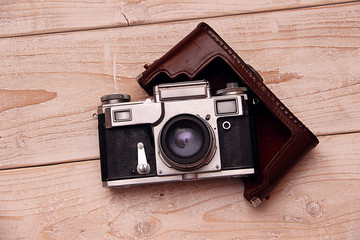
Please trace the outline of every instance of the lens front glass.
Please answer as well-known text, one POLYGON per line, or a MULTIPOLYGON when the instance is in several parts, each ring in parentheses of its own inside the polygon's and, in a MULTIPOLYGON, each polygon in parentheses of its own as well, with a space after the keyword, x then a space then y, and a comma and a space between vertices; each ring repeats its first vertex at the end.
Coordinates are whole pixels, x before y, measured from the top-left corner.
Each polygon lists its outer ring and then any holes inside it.
POLYGON ((189 120, 179 121, 174 123, 168 131, 167 140, 169 148, 173 153, 179 157, 183 157, 187 158, 195 155, 200 150, 204 143, 204 133, 202 130, 201 126, 194 122, 189 120))
POLYGON ((165 160, 174 167, 181 170, 187 170, 191 168, 195 169, 204 165, 208 158, 207 158, 212 149, 213 143, 213 138, 211 133, 205 122, 196 116, 188 114, 182 114, 174 117, 165 124, 160 135, 160 139, 161 151, 166 158, 165 160))

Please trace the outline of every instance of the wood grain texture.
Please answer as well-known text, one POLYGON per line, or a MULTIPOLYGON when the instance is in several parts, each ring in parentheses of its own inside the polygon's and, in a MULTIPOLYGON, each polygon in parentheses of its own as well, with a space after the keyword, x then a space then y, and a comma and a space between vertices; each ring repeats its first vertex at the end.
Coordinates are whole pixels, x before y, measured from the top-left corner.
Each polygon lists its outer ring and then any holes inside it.
POLYGON ((94 0, 60 1, 42 1, 38 0, 26 1, 20 1, 6 0, 0 2, 0 37, 67 31, 115 27, 151 23, 218 16, 263 11, 268 11, 280 9, 303 7, 317 5, 347 2, 344 0, 313 0, 303 1, 293 0, 289 1, 281 0, 264 0, 246 1, 242 0, 220 1, 213 0, 201 1, 197 0, 187 1, 182 1, 150 0, 145 1, 123 0, 93 1, 94 0))
POLYGON ((92 161, 1 171, 0 180, 0 235, 2 240, 13 239, 175 239, 323 239, 360 239, 360 194, 358 190, 360 186, 360 134, 344 134, 337 136, 320 137, 320 145, 304 158, 285 178, 275 190, 270 199, 255 209, 243 197, 243 184, 238 179, 224 179, 133 187, 113 190, 102 188, 100 181, 99 161, 92 161))
MULTIPOLYGON (((147 96, 136 83, 135 76, 141 72, 143 63, 149 63, 161 56, 186 35, 197 25, 198 21, 170 23, 115 29, 0 39, 0 84, 2 108, 0 115, 0 168, 9 168, 95 158, 99 157, 97 141, 97 122, 91 118, 102 95, 117 92, 132 94, 133 99, 142 99, 147 96), (37 100, 28 100, 27 95, 37 96, 37 100)), ((265 82, 282 101, 314 132, 319 135, 353 132, 360 131, 359 113, 360 103, 360 17, 360 4, 343 4, 345 5, 208 19, 207 21, 244 60, 252 65, 263 75, 265 82)))

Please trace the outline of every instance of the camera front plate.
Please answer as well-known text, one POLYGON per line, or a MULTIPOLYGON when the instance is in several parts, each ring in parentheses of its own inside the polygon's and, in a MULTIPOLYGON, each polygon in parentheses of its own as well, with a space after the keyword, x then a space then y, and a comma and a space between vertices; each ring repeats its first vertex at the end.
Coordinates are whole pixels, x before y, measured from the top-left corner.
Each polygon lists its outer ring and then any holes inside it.
POLYGON ((232 95, 230 96, 217 96, 210 98, 194 99, 175 101, 168 101, 164 102, 163 115, 164 116, 162 120, 158 125, 154 126, 154 136, 158 138, 155 141, 155 146, 156 158, 157 172, 158 176, 190 174, 197 173, 198 177, 203 173, 212 172, 221 172, 221 165, 219 149, 217 149, 219 140, 218 136, 217 121, 218 117, 243 115, 242 102, 242 95, 232 95), (192 171, 180 171, 170 167, 162 157, 159 137, 164 126, 171 118, 181 114, 188 114, 196 116, 205 122, 214 134, 215 146, 216 151, 214 153, 207 164, 200 168, 192 171), (234 100, 238 103, 237 106, 236 112, 224 114, 218 114, 217 106, 216 102, 222 100, 234 100))

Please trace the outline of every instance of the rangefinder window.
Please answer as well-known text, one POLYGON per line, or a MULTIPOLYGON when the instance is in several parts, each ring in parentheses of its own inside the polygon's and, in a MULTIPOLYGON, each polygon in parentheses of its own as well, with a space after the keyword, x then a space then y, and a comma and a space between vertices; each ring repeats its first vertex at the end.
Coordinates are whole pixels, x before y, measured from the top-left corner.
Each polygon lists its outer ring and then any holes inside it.
POLYGON ((236 99, 229 99, 227 100, 217 100, 215 101, 216 105, 216 111, 217 115, 227 114, 231 114, 238 113, 238 105, 236 99))

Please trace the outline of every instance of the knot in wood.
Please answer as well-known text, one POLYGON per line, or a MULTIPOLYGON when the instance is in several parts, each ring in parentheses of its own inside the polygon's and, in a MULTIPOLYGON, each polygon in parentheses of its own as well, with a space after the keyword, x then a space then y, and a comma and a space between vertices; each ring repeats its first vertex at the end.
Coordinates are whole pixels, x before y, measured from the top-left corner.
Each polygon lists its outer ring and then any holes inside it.
POLYGON ((161 221, 158 219, 154 217, 148 217, 150 218, 143 219, 136 222, 133 228, 133 230, 134 234, 141 238, 148 237, 152 236, 153 235, 159 231, 162 225, 161 221))
POLYGON ((308 215, 312 217, 317 219, 321 217, 322 215, 322 209, 319 203, 317 202, 308 202, 305 206, 305 210, 308 215))

